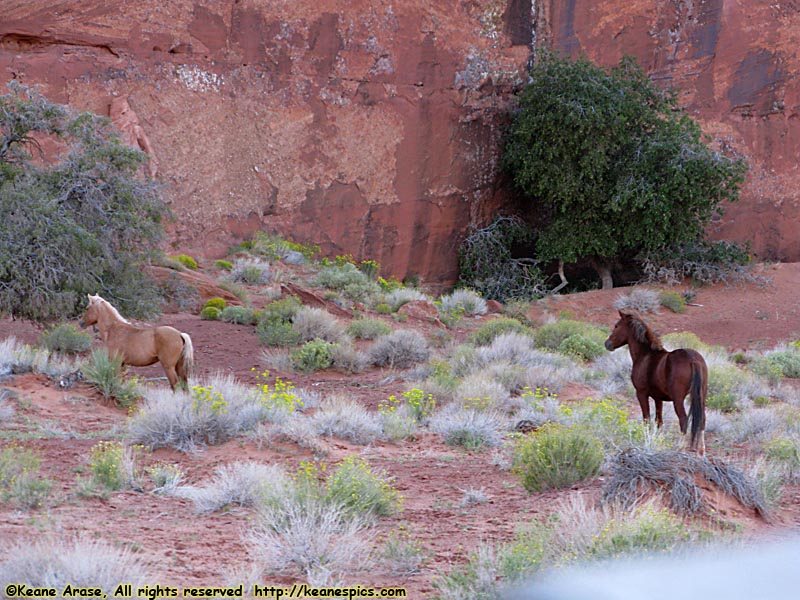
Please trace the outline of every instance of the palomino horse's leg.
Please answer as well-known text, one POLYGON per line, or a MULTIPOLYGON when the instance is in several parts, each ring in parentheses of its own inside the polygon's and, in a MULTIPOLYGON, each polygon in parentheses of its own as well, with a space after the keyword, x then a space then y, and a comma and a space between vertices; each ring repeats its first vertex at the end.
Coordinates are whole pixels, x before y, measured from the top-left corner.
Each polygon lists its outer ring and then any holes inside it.
POLYGON ((176 372, 178 380, 180 386, 186 389, 188 385, 188 374, 186 370, 185 364, 183 360, 179 360, 175 367, 176 372))
POLYGON ((162 363, 168 380, 173 391, 175 391, 178 380, 178 376, 176 370, 174 366, 170 367, 166 366, 162 363))

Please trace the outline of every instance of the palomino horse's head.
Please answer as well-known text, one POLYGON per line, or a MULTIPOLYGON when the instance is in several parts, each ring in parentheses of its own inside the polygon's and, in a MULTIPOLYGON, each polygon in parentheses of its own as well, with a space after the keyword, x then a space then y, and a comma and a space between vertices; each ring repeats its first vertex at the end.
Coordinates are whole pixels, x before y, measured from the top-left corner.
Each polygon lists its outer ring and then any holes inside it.
POLYGON ((79 321, 79 327, 84 328, 96 324, 100 317, 100 312, 102 309, 102 305, 105 301, 98 295, 93 296, 89 294, 88 297, 89 303, 86 311, 83 316, 79 321))

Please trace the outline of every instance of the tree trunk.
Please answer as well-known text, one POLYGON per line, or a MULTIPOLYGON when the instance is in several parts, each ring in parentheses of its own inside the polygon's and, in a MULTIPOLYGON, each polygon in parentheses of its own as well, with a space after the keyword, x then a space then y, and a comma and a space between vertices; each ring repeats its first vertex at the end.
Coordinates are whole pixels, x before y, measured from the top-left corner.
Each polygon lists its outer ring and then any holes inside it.
POLYGON ((611 266, 608 262, 596 258, 591 260, 591 264, 600 277, 602 284, 602 289, 612 289, 614 286, 612 275, 611 266))
POLYGON ((598 268, 598 272, 601 278, 602 284, 602 289, 612 289, 614 286, 611 270, 608 265, 600 265, 598 268))
POLYGON ((560 279, 561 283, 549 292, 552 294, 556 294, 558 292, 568 284, 568 282, 565 276, 564 269, 564 260, 559 258, 559 267, 558 272, 560 279))

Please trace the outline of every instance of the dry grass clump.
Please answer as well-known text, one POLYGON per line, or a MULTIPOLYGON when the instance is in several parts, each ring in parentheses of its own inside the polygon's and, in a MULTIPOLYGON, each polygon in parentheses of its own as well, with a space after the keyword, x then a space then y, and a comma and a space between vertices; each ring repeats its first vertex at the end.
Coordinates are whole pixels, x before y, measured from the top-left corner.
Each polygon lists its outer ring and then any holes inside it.
POLYGON ((204 382, 190 381, 189 392, 179 391, 174 393, 165 388, 155 388, 144 390, 144 401, 128 421, 128 434, 132 443, 141 444, 153 449, 161 447, 172 447, 184 452, 192 452, 207 444, 219 444, 243 432, 252 430, 259 422, 272 419, 276 411, 253 388, 241 385, 230 376, 214 375, 204 382))
POLYGON ((292 327, 299 337, 300 341, 304 342, 316 339, 321 339, 327 342, 340 342, 345 336, 344 327, 335 316, 323 309, 304 306, 297 311, 294 316, 292 322, 292 327))
POLYGON ((508 389, 496 378, 486 371, 481 371, 464 377, 458 386, 455 395, 458 400, 467 401, 479 401, 487 406, 494 407, 499 409, 504 407, 507 403, 510 397, 508 389))
POLYGON ((491 409, 485 410, 478 406, 466 406, 456 403, 451 403, 434 414, 430 420, 429 426, 431 430, 442 435, 447 445, 462 446, 472 450, 497 446, 501 444, 504 425, 504 420, 496 410, 491 409))
POLYGON ((311 429, 316 435, 337 437, 359 444, 368 444, 382 437, 383 429, 379 417, 365 409, 360 403, 339 396, 335 396, 323 401, 315 413, 309 419, 311 429))
POLYGON ((270 266, 268 262, 255 258, 242 258, 236 260, 230 272, 225 276, 225 280, 237 283, 241 283, 251 285, 263 285, 269 283, 272 278, 272 274, 270 271, 270 266))
POLYGON ((635 310, 641 313, 657 313, 661 303, 658 291, 645 288, 634 288, 629 294, 619 296, 613 304, 614 308, 618 310, 635 310))
POLYGON ((73 359, 51 352, 46 349, 33 347, 22 343, 12 336, 0 341, 0 376, 12 374, 32 372, 44 374, 52 378, 62 377, 75 372, 78 368, 79 364, 73 359))
POLYGON ((101 587, 110 598, 117 584, 128 583, 136 587, 150 583, 148 567, 127 548, 97 540, 90 540, 83 537, 71 540, 61 540, 50 537, 40 537, 33 540, 26 539, 13 543, 7 540, 6 554, 10 558, 0 565, 0 581, 7 583, 27 584, 30 588, 45 587, 55 587, 60 591, 68 584, 77 587, 101 587))
POLYGON ((662 498, 671 509, 681 515, 711 514, 711 509, 704 497, 703 489, 697 484, 698 480, 703 480, 716 486, 724 493, 734 498, 746 507, 752 508, 761 516, 767 516, 766 503, 755 482, 741 470, 718 459, 711 459, 684 452, 672 451, 653 451, 630 449, 620 453, 611 460, 609 478, 603 490, 603 502, 616 504, 629 509, 635 506, 654 493, 662 498))
POLYGON ((415 331, 401 329, 377 338, 368 351, 368 356, 371 364, 384 367, 404 369, 426 361, 430 355, 430 348, 427 340, 423 335, 415 331))
POLYGON ((424 301, 431 302, 431 298, 425 294, 414 288, 400 287, 389 292, 384 298, 384 302, 390 306, 393 312, 395 312, 404 305, 413 301, 424 301))
POLYGON ((292 482, 281 466, 264 464, 251 461, 237 461, 237 462, 216 467, 212 480, 202 487, 182 486, 174 490, 173 495, 188 498, 194 502, 197 512, 204 513, 216 511, 231 505, 246 506, 257 506, 269 502, 271 497, 279 497, 285 493, 292 482))
POLYGON ((358 350, 348 341, 343 341, 333 345, 331 351, 332 367, 337 370, 349 374, 357 374, 363 372, 369 364, 369 360, 366 354, 358 350))
POLYGON ((365 519, 354 517, 340 507, 323 500, 302 500, 295 498, 287 501, 278 506, 267 505, 259 516, 257 524, 248 534, 248 540, 258 560, 271 572, 297 571, 318 582, 331 583, 330 577, 339 577, 362 570, 368 563, 374 534, 365 519))
POLYGON ((463 288, 454 291, 448 295, 440 296, 440 312, 445 313, 450 313, 457 312, 469 316, 484 315, 487 311, 487 305, 485 300, 476 292, 467 288, 463 288))

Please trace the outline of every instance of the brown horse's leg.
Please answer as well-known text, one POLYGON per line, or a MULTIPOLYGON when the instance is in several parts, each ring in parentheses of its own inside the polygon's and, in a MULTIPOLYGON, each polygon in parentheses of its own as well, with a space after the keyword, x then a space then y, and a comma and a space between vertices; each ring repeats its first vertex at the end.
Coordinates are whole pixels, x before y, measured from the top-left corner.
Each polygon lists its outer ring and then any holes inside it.
POLYGON ((672 395, 675 412, 679 421, 679 425, 681 433, 684 434, 687 432, 687 428, 688 418, 685 408, 684 403, 684 397, 679 395, 672 395))
POLYGON ((641 392, 637 390, 637 399, 639 402, 641 408, 643 419, 646 423, 650 421, 650 416, 649 395, 645 392, 641 392))
POLYGON ((656 424, 658 428, 661 428, 663 424, 663 401, 659 399, 655 399, 656 424))

